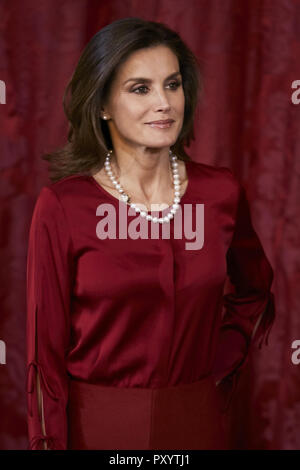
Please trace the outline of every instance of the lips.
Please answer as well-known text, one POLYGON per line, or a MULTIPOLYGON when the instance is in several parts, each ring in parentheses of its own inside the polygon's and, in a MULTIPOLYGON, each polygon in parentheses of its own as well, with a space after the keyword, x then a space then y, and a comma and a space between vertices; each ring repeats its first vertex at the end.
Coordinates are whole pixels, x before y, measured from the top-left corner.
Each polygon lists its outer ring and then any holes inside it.
POLYGON ((157 125, 164 124, 171 124, 171 123, 175 121, 171 119, 170 119, 166 120, 162 120, 145 123, 148 124, 159 124, 157 125))
POLYGON ((169 120, 164 120, 156 121, 148 123, 147 123, 150 127, 158 129, 170 128, 174 122, 174 120, 168 119, 169 120))

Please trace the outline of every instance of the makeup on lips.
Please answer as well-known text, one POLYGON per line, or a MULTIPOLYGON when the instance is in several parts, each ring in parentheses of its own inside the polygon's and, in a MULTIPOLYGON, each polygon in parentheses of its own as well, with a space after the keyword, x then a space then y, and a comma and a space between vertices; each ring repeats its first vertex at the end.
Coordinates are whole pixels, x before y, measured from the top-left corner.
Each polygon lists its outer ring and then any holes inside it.
POLYGON ((157 128, 170 128, 175 121, 170 119, 166 120, 163 120, 155 121, 147 123, 150 127, 157 128))

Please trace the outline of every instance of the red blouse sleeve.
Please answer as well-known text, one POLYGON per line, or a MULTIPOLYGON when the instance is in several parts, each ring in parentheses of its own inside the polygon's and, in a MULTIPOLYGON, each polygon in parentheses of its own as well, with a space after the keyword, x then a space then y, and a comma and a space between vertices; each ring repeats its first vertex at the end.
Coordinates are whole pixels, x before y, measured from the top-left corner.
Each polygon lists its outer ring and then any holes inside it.
POLYGON ((234 233, 226 255, 227 265, 227 273, 235 291, 223 296, 225 311, 222 321, 218 345, 213 372, 216 381, 220 381, 219 388, 225 391, 226 399, 224 410, 228 409, 230 403, 237 384, 238 379, 242 370, 248 362, 250 348, 259 341, 259 350, 263 343, 268 344, 268 338, 275 319, 275 310, 274 295, 270 290, 273 279, 273 270, 265 254, 260 241, 252 225, 250 210, 245 191, 242 185, 238 183, 239 191, 234 233))
POLYGON ((66 408, 68 396, 68 377, 65 365, 65 354, 69 343, 70 325, 69 317, 72 270, 72 243, 67 223, 63 209, 54 191, 47 187, 43 187, 35 206, 30 227, 27 257, 27 395, 27 418, 29 438, 28 449, 43 449, 46 442, 47 449, 67 449, 67 431, 66 408), (38 391, 41 397, 41 407, 38 406, 38 391))

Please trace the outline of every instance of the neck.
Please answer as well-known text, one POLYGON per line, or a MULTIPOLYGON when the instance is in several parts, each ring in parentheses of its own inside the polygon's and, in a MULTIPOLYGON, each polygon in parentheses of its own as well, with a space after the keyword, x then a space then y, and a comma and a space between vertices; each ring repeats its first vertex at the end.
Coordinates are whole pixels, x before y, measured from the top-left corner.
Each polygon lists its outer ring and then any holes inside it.
POLYGON ((126 152, 112 152, 110 159, 113 173, 122 186, 127 192, 151 202, 151 200, 156 200, 159 195, 173 190, 172 171, 170 161, 169 151, 164 151, 153 153, 146 152, 142 155, 137 156, 126 152))

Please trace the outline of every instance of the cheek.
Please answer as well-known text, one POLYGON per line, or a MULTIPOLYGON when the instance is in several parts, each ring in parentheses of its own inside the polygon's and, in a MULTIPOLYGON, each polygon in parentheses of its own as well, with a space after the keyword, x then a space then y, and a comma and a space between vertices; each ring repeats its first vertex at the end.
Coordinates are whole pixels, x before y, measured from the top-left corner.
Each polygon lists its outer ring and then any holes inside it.
POLYGON ((173 100, 173 106, 175 110, 179 113, 184 113, 185 101, 185 97, 183 92, 181 93, 177 93, 179 94, 175 96, 173 100))
POLYGON ((128 100, 124 99, 120 100, 115 110, 115 114, 116 118, 120 125, 128 125, 128 121, 135 121, 142 117, 147 110, 146 103, 138 100, 132 100, 134 99, 128 100))

